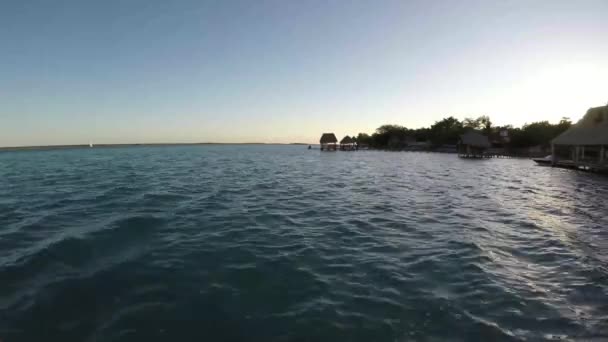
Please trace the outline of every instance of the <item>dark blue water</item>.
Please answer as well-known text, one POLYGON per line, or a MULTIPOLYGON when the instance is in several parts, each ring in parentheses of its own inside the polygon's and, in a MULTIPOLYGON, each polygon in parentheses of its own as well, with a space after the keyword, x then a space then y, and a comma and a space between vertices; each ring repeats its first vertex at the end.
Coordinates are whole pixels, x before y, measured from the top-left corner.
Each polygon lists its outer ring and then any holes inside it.
POLYGON ((608 338, 608 178, 591 174, 535 166, 529 160, 460 160, 454 155, 415 153, 355 152, 322 153, 299 146, 197 146, 189 147, 90 149, 57 151, 0 153, 0 337, 4 342, 25 341, 456 341, 577 340, 608 338))

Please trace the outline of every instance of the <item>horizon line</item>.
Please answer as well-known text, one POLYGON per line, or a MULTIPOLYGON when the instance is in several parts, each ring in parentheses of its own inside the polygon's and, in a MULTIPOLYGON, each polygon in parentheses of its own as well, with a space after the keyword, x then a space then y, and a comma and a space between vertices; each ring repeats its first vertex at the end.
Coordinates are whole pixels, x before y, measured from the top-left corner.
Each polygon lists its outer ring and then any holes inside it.
POLYGON ((310 143, 294 142, 290 143, 256 142, 194 142, 190 143, 186 142, 178 142, 176 143, 111 143, 91 144, 70 144, 48 145, 33 145, 11 146, 0 146, 0 151, 40 150, 62 149, 91 148, 100 148, 123 147, 168 146, 185 146, 208 145, 315 145, 310 143))

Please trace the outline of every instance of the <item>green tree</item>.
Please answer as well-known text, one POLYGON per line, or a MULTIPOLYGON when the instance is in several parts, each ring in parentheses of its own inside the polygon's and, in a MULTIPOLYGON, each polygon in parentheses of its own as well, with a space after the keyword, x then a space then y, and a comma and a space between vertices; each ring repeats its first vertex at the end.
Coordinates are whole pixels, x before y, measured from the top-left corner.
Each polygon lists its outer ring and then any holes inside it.
POLYGON ((394 149, 404 147, 406 144, 407 138, 409 134, 409 131, 406 127, 398 125, 383 125, 376 129, 376 132, 372 136, 373 146, 380 148, 390 148, 394 149))
POLYGON ((556 126, 556 136, 562 133, 567 130, 572 126, 572 122, 570 118, 564 116, 556 126))
POLYGON ((511 146, 518 148, 526 148, 536 146, 548 147, 553 139, 571 127, 572 123, 569 118, 562 118, 558 124, 552 124, 547 121, 534 122, 530 124, 526 124, 520 129, 511 129, 509 132, 511 139, 511 146))
POLYGON ((410 131, 410 132, 414 137, 417 141, 421 142, 430 140, 430 129, 428 128, 421 128, 410 131))
POLYGON ((438 146, 446 144, 455 144, 458 142, 460 134, 462 134, 463 130, 463 123, 454 117, 451 116, 449 117, 437 122, 430 127, 429 134, 430 139, 433 144, 434 145, 438 146))
POLYGON ((490 117, 486 115, 482 116, 480 116, 477 120, 479 121, 479 125, 484 132, 484 133, 488 134, 488 135, 492 133, 492 123, 490 117))
POLYGON ((479 124, 477 120, 478 119, 474 119, 468 117, 464 119, 462 123, 464 128, 470 128, 477 129, 479 124))
POLYGON ((369 146, 372 145, 372 139, 370 135, 365 133, 359 133, 356 138, 356 142, 359 144, 364 144, 369 146))
POLYGON ((492 123, 490 117, 486 115, 484 115, 475 119, 471 118, 465 118, 463 121, 463 127, 466 128, 470 128, 478 130, 482 130, 487 133, 491 133, 492 129, 492 123))
POLYGON ((565 117, 561 119, 559 123, 554 124, 544 121, 527 124, 520 128, 515 128, 510 125, 498 127, 494 127, 489 116, 484 115, 475 119, 467 118, 461 121, 452 116, 448 117, 436 122, 429 128, 422 128, 411 130, 403 126, 394 124, 379 126, 371 136, 365 133, 359 133, 355 140, 359 143, 378 148, 402 148, 412 139, 419 141, 429 141, 435 146, 440 146, 446 144, 456 144, 461 134, 468 128, 480 130, 489 136, 497 136, 502 130, 507 130, 509 134, 509 140, 508 147, 517 148, 526 148, 539 145, 547 147, 553 139, 571 127, 572 123, 570 119, 565 117))

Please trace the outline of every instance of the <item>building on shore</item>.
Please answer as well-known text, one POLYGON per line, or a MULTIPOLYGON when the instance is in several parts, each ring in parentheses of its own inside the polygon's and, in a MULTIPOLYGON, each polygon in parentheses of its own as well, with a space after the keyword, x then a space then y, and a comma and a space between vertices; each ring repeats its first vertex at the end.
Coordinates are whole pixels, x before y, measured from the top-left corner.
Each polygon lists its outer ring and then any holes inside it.
POLYGON ((355 142, 352 138, 347 135, 340 141, 340 150, 345 151, 350 151, 355 150, 355 142))
POLYGON ((582 119, 566 131, 552 141, 552 164, 555 166, 579 168, 588 170, 604 172, 608 171, 608 105, 600 107, 590 108, 582 119))
POLYGON ((489 135, 489 139, 491 145, 490 152, 494 154, 507 154, 507 149, 509 145, 510 141, 509 131, 506 129, 502 129, 489 135))
POLYGON ((481 158, 485 157, 485 151, 491 147, 488 137, 474 130, 470 130, 460 136, 457 149, 458 151, 458 156, 462 158, 481 158))
POLYGON ((337 149, 337 145, 338 141, 334 133, 323 133, 321 138, 320 139, 320 147, 321 151, 336 151, 337 149))

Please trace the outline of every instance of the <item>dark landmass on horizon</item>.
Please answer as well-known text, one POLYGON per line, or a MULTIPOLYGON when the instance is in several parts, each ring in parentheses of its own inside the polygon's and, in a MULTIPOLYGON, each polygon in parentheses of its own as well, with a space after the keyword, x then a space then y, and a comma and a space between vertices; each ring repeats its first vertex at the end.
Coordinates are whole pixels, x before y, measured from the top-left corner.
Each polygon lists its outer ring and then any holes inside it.
POLYGON ((105 148, 115 148, 138 147, 160 147, 183 146, 219 145, 286 145, 288 144, 274 143, 261 143, 257 142, 243 143, 226 143, 204 142, 202 143, 142 143, 120 144, 94 144, 92 148, 89 144, 67 145, 49 145, 27 146, 22 146, 0 147, 0 152, 5 151, 39 151, 50 150, 73 149, 105 148))

